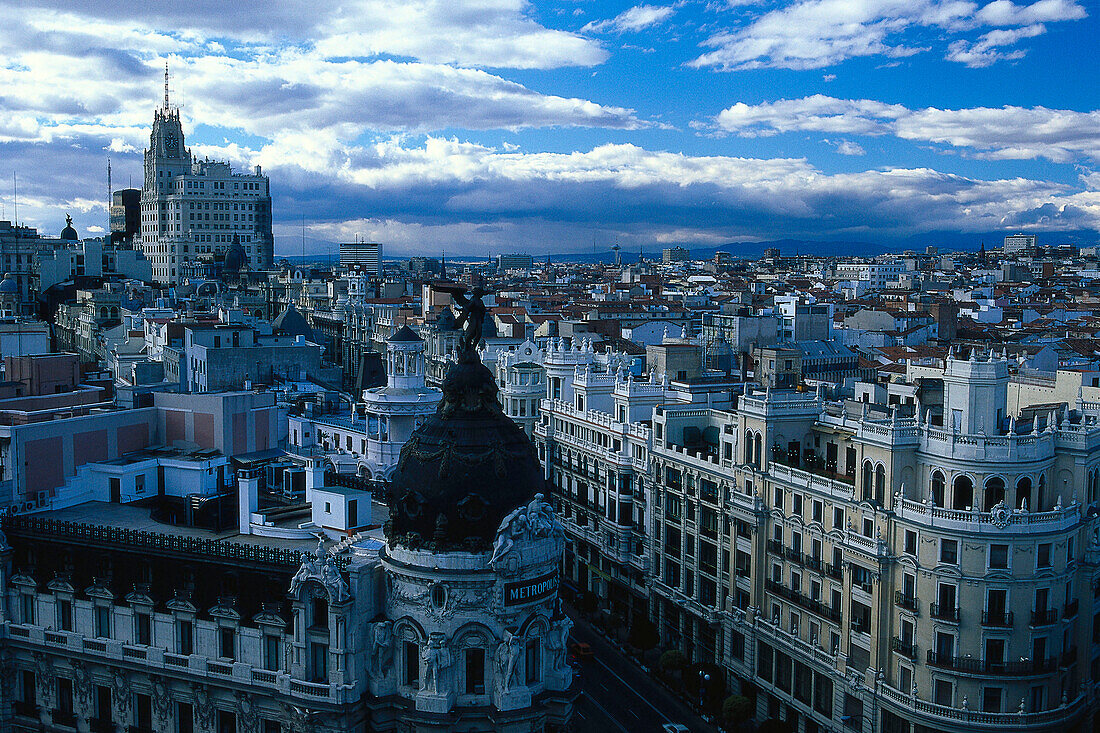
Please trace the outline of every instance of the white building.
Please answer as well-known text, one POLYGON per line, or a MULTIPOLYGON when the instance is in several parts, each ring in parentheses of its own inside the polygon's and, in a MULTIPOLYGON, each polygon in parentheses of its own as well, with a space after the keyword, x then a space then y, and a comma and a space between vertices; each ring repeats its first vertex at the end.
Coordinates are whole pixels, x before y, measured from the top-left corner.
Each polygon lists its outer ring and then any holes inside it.
POLYGON ((271 227, 271 200, 268 179, 257 165, 252 174, 233 173, 229 163, 196 159, 186 146, 178 109, 168 106, 167 73, 164 106, 155 113, 149 148, 144 151, 144 183, 141 199, 141 247, 153 266, 153 279, 161 284, 179 284, 180 264, 189 259, 212 258, 214 254, 227 252, 236 239, 243 249, 245 261, 237 264, 260 270, 272 268, 273 238, 271 227))

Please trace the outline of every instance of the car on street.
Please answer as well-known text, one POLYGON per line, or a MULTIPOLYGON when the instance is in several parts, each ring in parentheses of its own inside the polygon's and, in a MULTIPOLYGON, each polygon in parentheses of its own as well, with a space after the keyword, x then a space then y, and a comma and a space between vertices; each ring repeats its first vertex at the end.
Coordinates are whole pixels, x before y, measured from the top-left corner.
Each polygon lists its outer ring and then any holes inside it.
POLYGON ((686 725, 678 723, 665 723, 662 727, 663 733, 690 733, 689 729, 686 725))

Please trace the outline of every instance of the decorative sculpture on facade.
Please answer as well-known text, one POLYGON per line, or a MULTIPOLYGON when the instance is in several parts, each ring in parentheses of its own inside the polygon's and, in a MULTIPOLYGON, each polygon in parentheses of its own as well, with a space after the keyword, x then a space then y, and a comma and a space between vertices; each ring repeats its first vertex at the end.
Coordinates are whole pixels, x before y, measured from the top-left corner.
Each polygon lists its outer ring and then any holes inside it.
POLYGON ((324 546, 324 540, 319 538, 317 547, 313 555, 303 553, 303 558, 299 569, 293 577, 289 589, 291 595, 297 595, 302 585, 309 581, 316 581, 326 588, 331 603, 342 603, 351 597, 347 583, 343 578, 335 562, 334 558, 326 553, 324 546))
POLYGON ((505 630, 503 639, 498 648, 497 658, 500 674, 500 682, 502 691, 506 692, 511 689, 513 685, 517 685, 521 683, 519 679, 520 673, 519 663, 523 650, 523 639, 518 634, 505 630))
POLYGON ((451 655, 444 645, 445 640, 443 634, 439 632, 435 632, 430 635, 428 642, 422 650, 421 660, 424 667, 423 690, 432 694, 438 694, 440 690, 440 676, 452 664, 451 655))
POLYGON ((437 285, 432 288, 437 291, 450 294, 454 302, 462 308, 460 315, 455 320, 455 328, 462 328, 460 357, 466 354, 476 355, 476 350, 482 339, 482 332, 486 313, 486 309, 482 299, 489 292, 480 287, 475 287, 467 298, 467 288, 459 286, 445 286, 437 285))
POLYGON ((547 642, 548 647, 553 653, 553 670, 562 670, 568 668, 567 652, 569 635, 573 626, 572 620, 567 616, 562 616, 549 631, 547 642))
POLYGON ((517 508, 504 517, 498 528, 489 566, 495 570, 498 564, 513 548, 516 540, 542 538, 550 536, 564 536, 564 528, 555 516, 552 506, 546 501, 543 494, 539 493, 534 496, 528 505, 517 508))
POLYGON ((383 620, 372 625, 372 648, 371 657, 373 674, 379 678, 384 678, 392 667, 393 657, 393 637, 392 622, 388 620, 383 620))

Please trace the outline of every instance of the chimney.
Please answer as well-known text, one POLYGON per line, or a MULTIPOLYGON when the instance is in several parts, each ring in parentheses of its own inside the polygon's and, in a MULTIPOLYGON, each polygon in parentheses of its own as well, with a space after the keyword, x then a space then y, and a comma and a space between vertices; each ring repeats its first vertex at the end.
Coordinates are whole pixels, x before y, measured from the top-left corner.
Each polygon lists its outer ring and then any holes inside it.
POLYGON ((239 529, 240 534, 245 535, 251 534, 252 514, 258 511, 258 491, 260 476, 260 468, 242 468, 237 471, 238 487, 239 529))

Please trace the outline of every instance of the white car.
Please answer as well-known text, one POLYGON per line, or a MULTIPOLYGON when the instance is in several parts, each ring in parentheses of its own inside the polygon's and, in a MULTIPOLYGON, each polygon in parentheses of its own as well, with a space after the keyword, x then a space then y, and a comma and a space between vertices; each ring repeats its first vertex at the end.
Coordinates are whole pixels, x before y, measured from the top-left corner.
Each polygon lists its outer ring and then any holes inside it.
POLYGON ((667 723, 662 726, 663 733, 691 733, 686 725, 678 723, 667 723))

